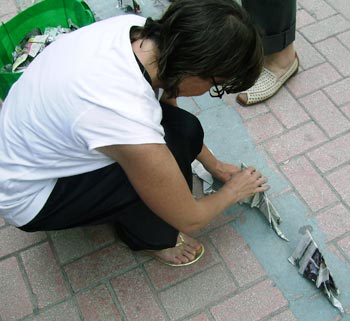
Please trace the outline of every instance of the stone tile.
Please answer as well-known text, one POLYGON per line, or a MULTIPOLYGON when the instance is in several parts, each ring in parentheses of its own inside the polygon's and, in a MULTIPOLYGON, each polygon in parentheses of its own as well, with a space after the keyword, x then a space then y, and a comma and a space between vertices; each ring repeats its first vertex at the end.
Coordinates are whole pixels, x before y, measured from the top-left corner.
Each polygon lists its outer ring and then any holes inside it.
POLYGON ((269 106, 272 112, 283 125, 288 129, 293 127, 304 122, 308 121, 310 118, 298 102, 285 88, 281 88, 278 95, 274 96, 267 101, 267 105, 269 106))
POLYGON ((140 269, 135 269, 127 273, 112 280, 111 283, 115 292, 128 320, 137 321, 151 320, 156 321, 165 321, 166 319, 157 303, 152 291, 140 269))
POLYGON ((256 104, 249 107, 244 107, 238 104, 235 100, 237 95, 233 94, 229 94, 229 95, 225 94, 223 97, 224 102, 230 106, 234 107, 237 112, 239 113, 243 120, 247 120, 255 117, 262 114, 269 112, 269 108, 267 107, 265 103, 256 104))
POLYGON ((291 160, 288 164, 281 166, 282 170, 289 179, 301 196, 313 211, 317 211, 338 200, 335 194, 331 190, 327 184, 324 180, 316 171, 305 157, 300 157, 300 158, 291 160))
POLYGON ((340 136, 339 138, 333 140, 310 152, 307 155, 315 164, 320 171, 324 173, 335 168, 340 165, 342 165, 349 161, 350 161, 350 152, 349 148, 350 144, 350 134, 340 136))
POLYGON ((349 20, 350 20, 350 8, 348 0, 333 0, 330 2, 333 8, 339 12, 349 20))
POLYGON ((122 321, 122 318, 117 308, 114 303, 110 294, 107 288, 103 284, 86 292, 80 293, 77 297, 78 304, 81 312, 85 321, 122 321))
POLYGON ((196 274, 204 269, 209 267, 215 264, 220 263, 220 260, 213 249, 211 245, 207 242, 203 242, 203 240, 199 239, 203 244, 205 248, 205 252, 202 258, 195 264, 179 268, 170 267, 155 260, 150 261, 144 264, 144 267, 151 281, 156 289, 162 289, 192 276, 196 274))
POLYGON ((92 241, 85 233, 83 228, 72 228, 74 229, 69 229, 50 232, 49 233, 53 243, 59 259, 60 263, 63 264, 73 260, 93 251, 95 247, 92 241))
POLYGON ((322 88, 340 79, 341 77, 337 71, 328 63, 324 63, 324 64, 317 66, 297 74, 287 82, 287 86, 294 96, 298 98, 305 95, 322 88))
POLYGON ((227 300, 217 305, 210 309, 216 321, 242 321, 242 316, 244 316, 244 321, 252 321, 261 320, 273 312, 289 304, 279 289, 274 286, 271 280, 266 280, 227 300))
POLYGON ((283 132, 283 127, 274 116, 273 114, 269 113, 264 115, 259 116, 247 122, 246 121, 246 126, 250 134, 257 144, 264 141, 283 132))
POLYGON ((99 248, 116 240, 116 235, 115 228, 111 225, 97 225, 95 226, 84 227, 84 231, 87 236, 92 242, 95 248, 99 248))
POLYGON ((349 49, 344 46, 337 38, 333 37, 315 44, 315 46, 326 58, 332 65, 336 67, 339 72, 344 76, 350 76, 350 53, 349 49))
POLYGON ((297 9, 296 25, 297 29, 302 28, 302 27, 310 24, 314 22, 315 22, 315 18, 312 17, 307 11, 303 9, 299 9, 298 11, 297 9))
POLYGON ((311 148, 325 141, 326 137, 320 129, 312 122, 311 122, 292 130, 284 134, 265 143, 265 147, 270 153, 277 162, 281 162, 287 160, 292 157, 305 152, 311 148))
POLYGON ((314 43, 325 39, 338 33, 342 32, 350 28, 350 23, 339 14, 336 14, 318 22, 304 27, 299 29, 299 30, 310 42, 314 43))
POLYGON ((187 321, 210 321, 207 315, 205 314, 201 314, 199 315, 186 320, 187 321))
POLYGON ((350 183, 349 185, 350 177, 350 165, 346 165, 346 166, 328 175, 327 178, 329 181, 347 204, 350 205, 350 183))
POLYGON ((33 312, 33 306, 32 306, 29 292, 26 288, 26 286, 21 274, 16 258, 12 257, 0 262, 0 317, 5 321, 10 321, 19 319, 25 317, 33 312))
POLYGON ((347 78, 327 87, 323 89, 331 99, 339 106, 350 102, 350 89, 349 91, 350 85, 350 78, 347 78))
POLYGON ((11 17, 17 14, 17 9, 16 5, 14 1, 2 0, 0 0, 0 6, 1 10, 0 15, 0 20, 4 22, 5 22, 11 17), (5 16, 9 18, 7 18, 5 20, 5 16))
POLYGON ((346 115, 349 120, 350 118, 350 103, 349 103, 344 106, 340 108, 345 115, 346 115))
POLYGON ((81 320, 77 308, 74 304, 74 303, 70 301, 66 301, 58 305, 56 305, 51 308, 50 309, 40 313, 27 319, 24 320, 26 321, 79 321, 81 320))
POLYGON ((346 208, 341 204, 336 205, 336 206, 321 213, 316 216, 318 222, 321 230, 325 233, 327 237, 327 241, 331 241, 347 232, 350 232, 350 214, 346 208))
POLYGON ((204 307, 218 300, 231 293, 236 289, 232 279, 227 275, 224 269, 221 265, 217 265, 199 274, 160 293, 159 296, 162 303, 171 320, 182 318, 196 310, 204 307))
POLYGON ((0 249, 0 258, 11 253, 22 249, 28 247, 41 241, 46 239, 46 234, 41 232, 31 233, 24 232, 12 226, 6 226, 0 230, 0 240, 1 244, 0 249))
POLYGON ((296 32, 295 48, 297 53, 298 53, 300 66, 305 70, 308 69, 325 62, 325 58, 321 56, 319 52, 298 32, 296 32))
POLYGON ((242 287, 264 276, 265 272, 248 245, 240 235, 235 231, 231 225, 227 225, 210 234, 210 238, 224 260, 225 263, 237 281, 240 287, 242 287))
POLYGON ((346 237, 339 241, 338 242, 339 247, 342 249, 349 259, 350 257, 350 235, 346 237))
POLYGON ((44 243, 29 249, 21 254, 26 273, 27 273, 33 293, 36 297, 39 309, 63 299, 69 295, 69 293, 64 281, 61 271, 57 263, 50 247, 48 243, 44 243))
POLYGON ((329 99, 323 92, 319 91, 300 99, 300 101, 304 106, 306 110, 310 113, 314 121, 317 122, 320 127, 331 137, 335 136, 350 129, 350 122, 329 99))
POLYGON ((287 310, 277 315, 270 319, 270 321, 297 321, 296 317, 294 315, 290 310, 287 310))
POLYGON ((337 35, 337 37, 346 47, 350 49, 350 31, 347 31, 341 34, 337 35))
POLYGON ((326 18, 336 13, 336 11, 331 7, 323 0, 299 0, 299 1, 303 7, 305 9, 309 12, 311 16, 318 20, 321 20, 326 18))
POLYGON ((107 248, 97 251, 74 262, 66 265, 64 269, 71 283, 73 290, 76 291, 82 288, 86 287, 99 280, 117 273, 137 263, 136 262, 130 250, 117 244, 113 244, 107 248))

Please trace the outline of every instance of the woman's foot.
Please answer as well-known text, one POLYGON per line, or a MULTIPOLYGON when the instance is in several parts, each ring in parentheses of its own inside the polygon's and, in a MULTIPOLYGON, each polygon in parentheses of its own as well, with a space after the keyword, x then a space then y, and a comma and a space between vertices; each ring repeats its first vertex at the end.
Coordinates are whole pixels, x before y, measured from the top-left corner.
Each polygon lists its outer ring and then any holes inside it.
POLYGON ((204 249, 203 245, 194 239, 184 234, 179 233, 176 246, 172 248, 169 248, 157 251, 151 251, 152 255, 157 259, 163 263, 168 265, 175 266, 183 266, 192 264, 198 260, 204 253, 204 249))
POLYGON ((282 85, 297 72, 299 63, 293 44, 291 44, 281 51, 267 56, 265 56, 263 72, 253 87, 244 92, 240 93, 237 97, 237 102, 244 106, 255 104, 266 100, 276 94, 282 85))

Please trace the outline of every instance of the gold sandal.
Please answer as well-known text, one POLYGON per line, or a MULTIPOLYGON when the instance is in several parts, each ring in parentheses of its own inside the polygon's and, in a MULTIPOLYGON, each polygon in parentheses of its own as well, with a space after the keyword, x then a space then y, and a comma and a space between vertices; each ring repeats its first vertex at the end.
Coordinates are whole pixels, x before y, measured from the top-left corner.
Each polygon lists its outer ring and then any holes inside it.
POLYGON ((298 72, 299 64, 299 60, 296 54, 295 60, 285 74, 279 78, 273 73, 269 70, 264 67, 258 79, 254 85, 246 91, 241 92, 240 94, 247 94, 247 102, 243 101, 238 95, 235 100, 241 105, 245 107, 262 102, 275 95, 286 81, 292 77, 298 72))
MULTIPOLYGON (((166 265, 176 267, 187 266, 193 264, 199 260, 203 255, 205 251, 203 244, 201 244, 201 248, 197 251, 194 259, 188 262, 184 263, 173 263, 159 257, 160 256, 152 255, 152 251, 148 251, 156 260, 166 265)), ((181 246, 181 245, 185 244, 185 241, 180 232, 179 234, 180 242, 176 243, 175 247, 181 246)))

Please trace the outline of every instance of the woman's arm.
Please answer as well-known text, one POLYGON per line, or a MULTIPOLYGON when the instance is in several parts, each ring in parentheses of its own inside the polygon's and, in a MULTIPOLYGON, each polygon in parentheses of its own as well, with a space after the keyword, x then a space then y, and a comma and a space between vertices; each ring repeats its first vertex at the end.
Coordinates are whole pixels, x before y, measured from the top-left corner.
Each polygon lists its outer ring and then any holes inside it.
POLYGON ((215 157, 207 147, 204 144, 200 153, 197 157, 197 160, 200 161, 205 168, 211 175, 217 179, 222 182, 226 182, 231 179, 232 176, 240 172, 240 167, 235 165, 222 162, 215 157))
POLYGON ((160 144, 145 144, 141 145, 115 145, 98 148, 99 151, 114 159, 119 163, 126 173, 131 183, 140 197, 151 210, 165 221, 179 230, 185 233, 189 233, 197 230, 207 225, 213 218, 222 213, 225 208, 238 201, 252 195, 257 192, 265 191, 269 187, 263 185, 266 181, 259 173, 254 171, 251 167, 244 171, 238 173, 225 183, 223 187, 216 193, 197 200, 193 198, 190 190, 172 154, 166 145, 160 144))

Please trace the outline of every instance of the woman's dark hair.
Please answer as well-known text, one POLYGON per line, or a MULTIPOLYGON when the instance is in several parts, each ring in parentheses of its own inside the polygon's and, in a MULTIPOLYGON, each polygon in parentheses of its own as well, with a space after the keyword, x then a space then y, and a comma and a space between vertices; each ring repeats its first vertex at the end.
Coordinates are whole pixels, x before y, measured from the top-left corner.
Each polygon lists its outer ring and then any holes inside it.
POLYGON ((252 86, 260 74, 263 62, 263 52, 261 40, 257 29, 246 12, 232 0, 175 0, 159 20, 147 19, 144 27, 133 29, 133 34, 138 38, 152 39, 157 45, 159 52, 157 60, 158 70, 158 77, 162 81, 164 89, 170 97, 176 97, 178 92, 178 85, 185 76, 197 76, 203 79, 221 78, 226 80, 223 87, 226 92, 239 92, 247 89, 252 86))

